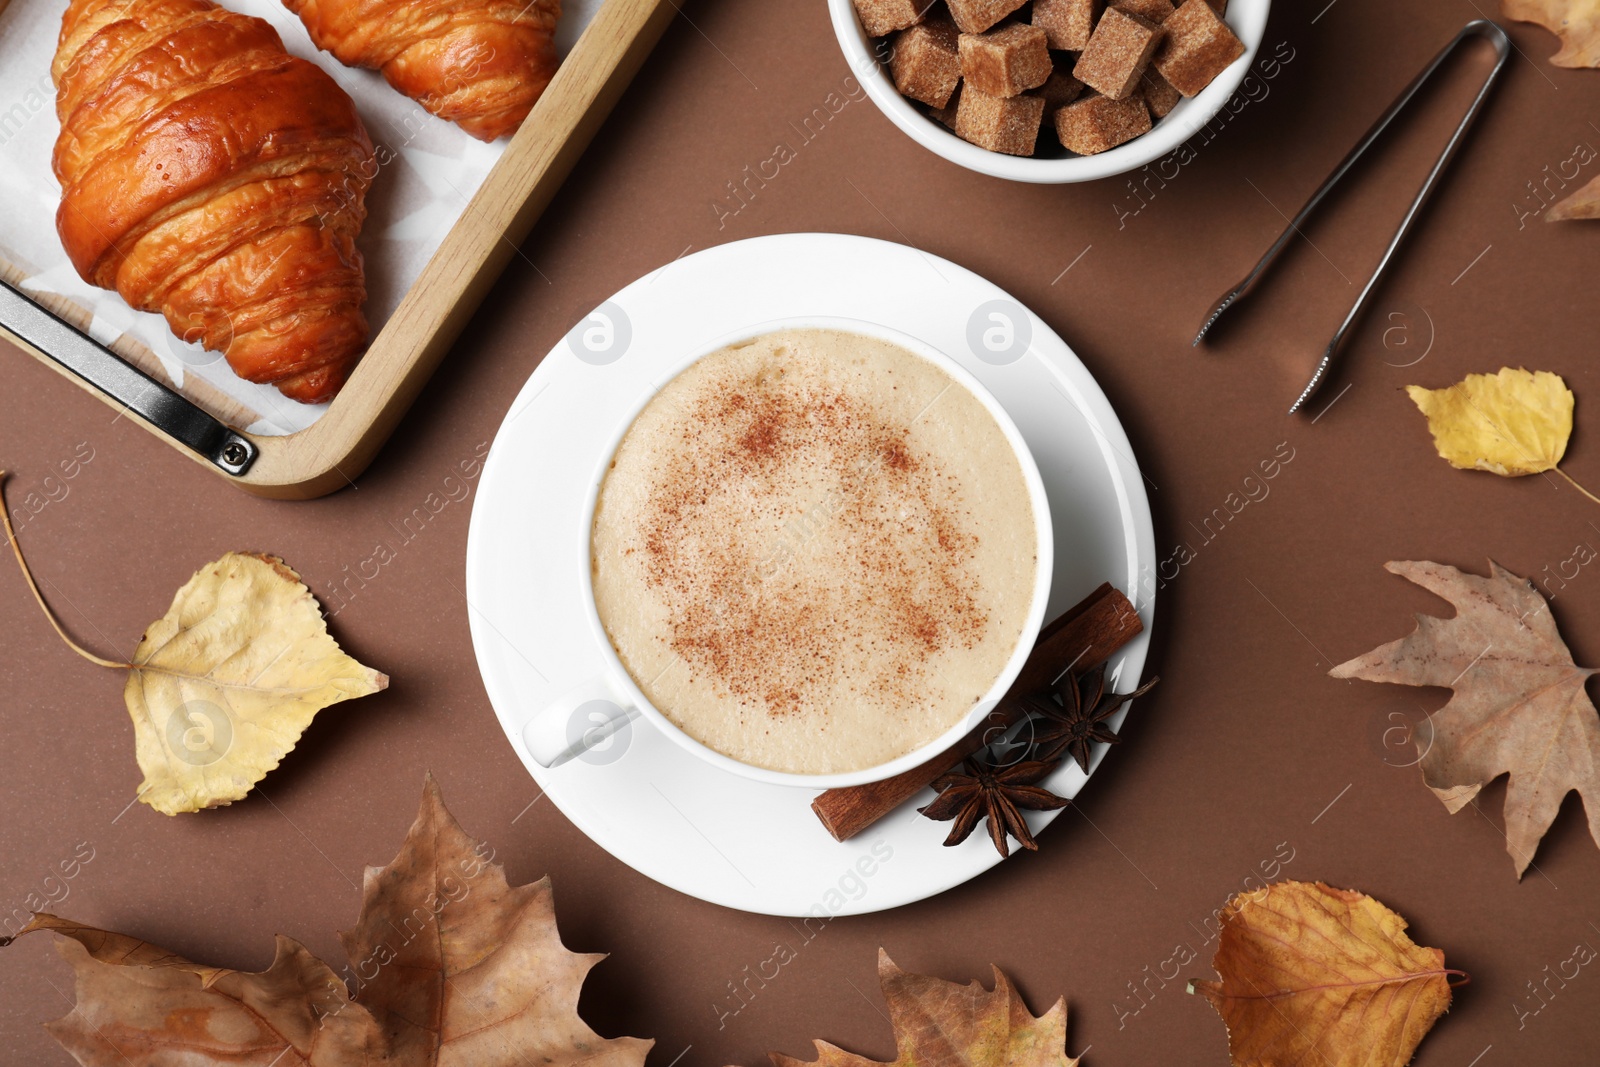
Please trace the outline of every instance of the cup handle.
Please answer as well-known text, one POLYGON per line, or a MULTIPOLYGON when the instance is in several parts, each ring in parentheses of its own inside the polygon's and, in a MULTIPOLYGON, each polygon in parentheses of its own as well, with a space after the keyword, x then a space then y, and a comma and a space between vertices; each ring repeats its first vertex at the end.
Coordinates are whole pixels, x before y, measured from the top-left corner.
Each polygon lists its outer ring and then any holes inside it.
POLYGON ((616 760, 626 751, 631 731, 629 725, 639 714, 637 709, 620 701, 604 679, 597 677, 569 689, 532 716, 522 727, 522 738, 529 755, 543 767, 554 768, 587 753, 606 753, 605 758, 590 761, 608 763, 616 760))

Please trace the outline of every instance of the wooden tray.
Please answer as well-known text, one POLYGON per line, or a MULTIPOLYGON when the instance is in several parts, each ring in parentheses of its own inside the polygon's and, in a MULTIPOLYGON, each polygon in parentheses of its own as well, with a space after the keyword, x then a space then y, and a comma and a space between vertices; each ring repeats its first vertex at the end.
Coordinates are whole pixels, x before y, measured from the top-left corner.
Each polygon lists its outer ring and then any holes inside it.
MULTIPOLYGON (((263 436, 234 431, 259 453, 243 474, 232 474, 69 370, 49 354, 40 332, 26 337, 0 323, 0 334, 211 470, 256 495, 289 499, 311 499, 345 486, 372 460, 565 178, 677 10, 672 0, 606 0, 587 26, 536 105, 380 332, 329 409, 310 427, 285 436, 263 436)), ((33 301, 69 325, 85 329, 87 316, 65 299, 46 297, 33 301)), ((115 342, 111 348, 161 382, 165 377, 146 350, 144 358, 115 342)), ((202 406, 227 420, 229 402, 214 391, 200 398, 202 406)), ((14 273, 0 262, 0 279, 15 281, 14 273)))

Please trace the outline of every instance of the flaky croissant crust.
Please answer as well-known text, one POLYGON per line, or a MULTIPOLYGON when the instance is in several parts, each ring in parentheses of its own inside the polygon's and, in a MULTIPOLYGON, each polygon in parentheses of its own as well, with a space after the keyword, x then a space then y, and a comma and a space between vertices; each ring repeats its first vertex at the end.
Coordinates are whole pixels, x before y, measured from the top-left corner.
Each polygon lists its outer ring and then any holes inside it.
POLYGON ((272 383, 294 400, 327 400, 343 383, 366 341, 364 262, 354 243, 365 216, 364 196, 376 168, 371 142, 350 98, 317 66, 287 54, 271 25, 200 0, 71 0, 53 65, 61 130, 52 162, 63 191, 56 224, 65 249, 85 281, 117 290, 132 307, 162 312, 178 337, 224 352, 234 370, 247 380, 272 383))
POLYGON ((530 111, 559 65, 553 37, 560 13, 560 0, 313 0, 283 0, 285 5, 300 16, 315 44, 346 64, 379 70, 394 88, 417 101, 431 113, 455 123, 486 142, 515 130, 530 111))

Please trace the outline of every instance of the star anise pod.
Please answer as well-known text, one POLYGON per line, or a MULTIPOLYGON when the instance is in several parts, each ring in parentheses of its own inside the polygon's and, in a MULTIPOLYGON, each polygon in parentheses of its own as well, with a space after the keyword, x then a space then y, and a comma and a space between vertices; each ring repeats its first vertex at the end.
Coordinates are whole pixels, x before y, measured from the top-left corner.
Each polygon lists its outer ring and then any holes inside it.
POLYGON ((1105 689, 1105 668, 1101 666, 1080 676, 1069 671, 1056 683, 1054 695, 1048 690, 1022 700, 1023 707, 1035 716, 1033 724, 1034 754, 1040 759, 1053 761, 1069 751, 1081 769, 1088 773, 1090 748, 1093 742, 1118 743, 1121 739, 1103 722, 1126 702, 1149 691, 1160 678, 1154 677, 1132 692, 1125 694, 1107 693, 1105 689))
POLYGON ((1001 856, 1009 856, 1007 834, 1014 838, 1026 849, 1036 851, 1037 846, 1019 809, 1053 810, 1064 806, 1068 801, 1035 784, 1055 769, 1058 760, 1032 760, 999 768, 973 756, 964 762, 964 770, 948 772, 931 783, 941 794, 921 811, 927 817, 940 821, 955 821, 944 845, 955 846, 965 840, 975 828, 979 819, 987 819, 990 837, 1001 856))

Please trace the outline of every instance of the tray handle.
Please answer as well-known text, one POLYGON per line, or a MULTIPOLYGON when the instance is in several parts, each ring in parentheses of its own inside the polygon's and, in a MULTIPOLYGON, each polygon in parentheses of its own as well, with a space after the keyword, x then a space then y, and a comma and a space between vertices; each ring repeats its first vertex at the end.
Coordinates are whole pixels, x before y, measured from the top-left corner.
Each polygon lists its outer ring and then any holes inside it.
POLYGON ((46 358, 63 370, 91 385, 124 410, 134 412, 149 425, 202 456, 228 475, 239 476, 246 472, 259 454, 257 446, 180 394, 145 374, 74 326, 40 306, 8 282, 0 281, 0 328, 19 343, 46 358))

